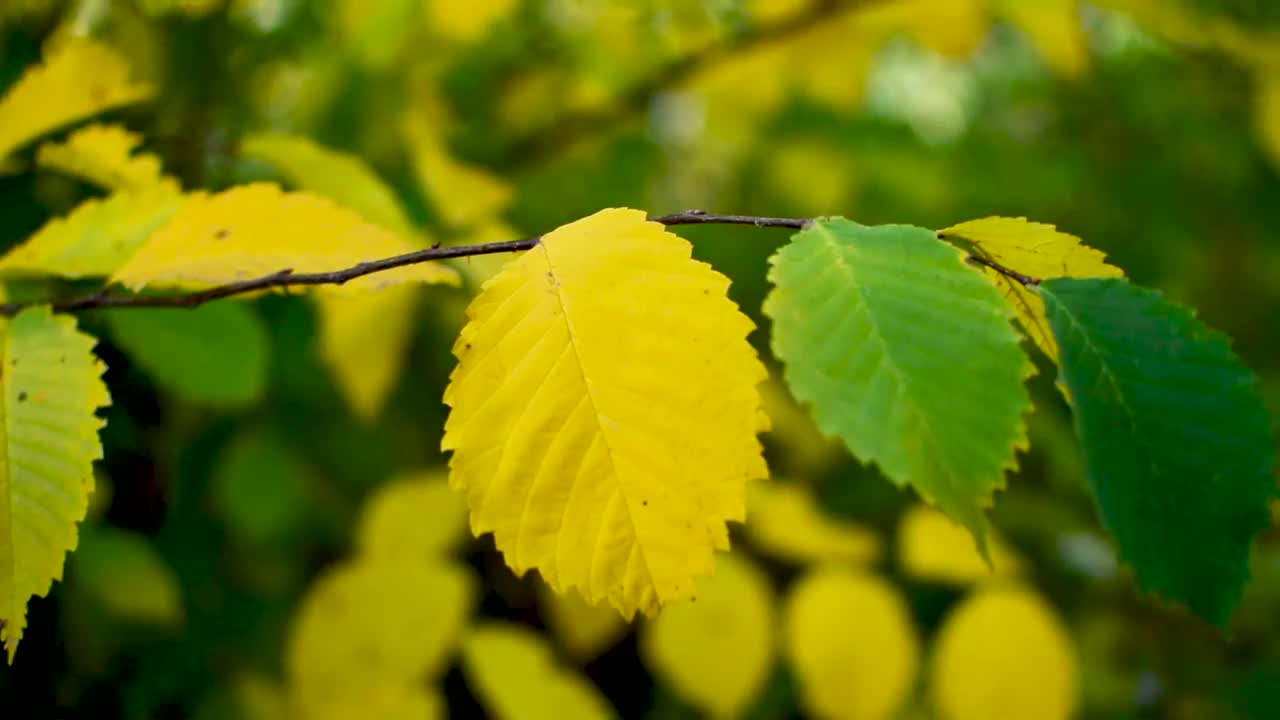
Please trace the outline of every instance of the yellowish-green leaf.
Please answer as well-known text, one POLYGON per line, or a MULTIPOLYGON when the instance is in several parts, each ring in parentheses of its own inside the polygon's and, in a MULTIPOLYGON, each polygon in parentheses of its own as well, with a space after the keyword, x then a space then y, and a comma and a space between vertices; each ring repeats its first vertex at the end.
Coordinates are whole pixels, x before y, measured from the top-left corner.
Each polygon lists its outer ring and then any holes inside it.
MULTIPOLYGON (((1104 253, 1084 245, 1078 237, 1058 231, 1054 226, 1028 221, 1024 218, 991 217, 962 223, 939 231, 940 236, 958 243, 978 255, 993 260, 1004 267, 1037 279, 1057 277, 1119 277, 1124 274, 1120 269, 1106 263, 1104 253)), ((1019 283, 992 270, 984 268, 983 273, 1012 304, 1027 335, 1053 360, 1057 361, 1058 351, 1046 318, 1042 298, 1019 283)))
POLYGON ((442 557, 456 546, 465 534, 467 523, 467 510, 464 498, 448 486, 447 477, 443 472, 425 471, 397 477, 390 480, 365 504, 357 530, 357 547, 363 556, 384 558, 409 564, 418 564, 442 557))
POLYGON ((325 147, 306 137, 280 134, 258 134, 246 137, 240 142, 239 150, 242 155, 271 163, 293 186, 327 197, 342 206, 359 213, 364 219, 397 233, 412 234, 412 224, 404 212, 393 191, 361 157, 325 147))
POLYGON ((596 688, 584 678, 559 665, 543 639, 529 629, 507 623, 485 623, 474 628, 463 643, 463 667, 468 686, 485 708, 489 717, 499 720, 593 720, 616 717, 614 710, 596 688))
POLYGON ((485 170, 462 163, 454 159, 436 133, 436 129, 423 113, 410 113, 402 126, 417 180, 433 207, 447 225, 466 227, 491 221, 510 204, 513 193, 508 184, 485 170))
POLYGON ((69 215, 49 221, 27 240, 0 258, 0 273, 6 276, 23 275, 50 275, 71 278, 105 277, 125 264, 149 237, 172 218, 184 201, 175 188, 161 184, 137 191, 120 191, 104 199, 90 199, 77 206, 69 215))
POLYGON ((539 606, 550 630, 554 634, 560 645, 571 657, 580 662, 588 662, 605 650, 614 645, 629 628, 616 609, 606 603, 588 604, 575 589, 560 594, 542 584, 539 593, 539 606))
POLYGON ((419 27, 416 16, 422 0, 337 0, 332 11, 342 44, 355 61, 367 69, 378 71, 386 70, 405 53, 413 31, 419 27))
POLYGON ((810 488, 802 483, 769 480, 750 484, 747 497, 748 519, 745 528, 754 545, 766 553, 785 561, 795 563, 833 561, 866 564, 874 562, 881 553, 881 542, 874 532, 855 523, 829 516, 819 507, 810 488))
POLYGON ((289 716, 298 720, 350 720, 354 718, 373 720, 445 720, 448 716, 446 703, 440 692, 414 683, 369 678, 367 683, 357 687, 345 688, 339 693, 329 696, 318 702, 311 701, 305 697, 293 697, 293 715, 289 716))
MULTIPOLYGON (((236 187, 218 194, 192 193, 171 220, 145 243, 111 278, 134 290, 154 286, 208 286, 243 280, 288 269, 296 273, 323 272, 343 269, 361 261, 408 252, 417 248, 408 239, 363 220, 359 215, 324 198, 305 192, 285 192, 273 184, 261 183, 236 187)), ((358 292, 380 289, 406 281, 456 283, 456 273, 436 263, 420 263, 359 278, 329 292, 358 292)))
POLYGON ((913 579, 952 585, 965 585, 1018 574, 1022 568, 1022 561, 994 529, 990 529, 987 540, 990 564, 983 558, 971 534, 962 526, 955 523, 944 514, 923 505, 916 505, 908 509, 900 521, 898 532, 898 553, 904 572, 913 579))
POLYGON ((157 156, 148 153, 134 154, 143 137, 119 125, 93 124, 77 131, 61 142, 46 142, 38 148, 36 160, 38 165, 77 177, 105 189, 142 191, 163 183, 176 193, 177 182, 163 177, 161 161, 157 156))
POLYGON ((315 293, 319 311, 319 341, 322 358, 331 369, 339 389, 349 405, 361 419, 371 422, 378 416, 401 374, 412 333, 419 288, 415 283, 386 288, 378 293, 355 296, 339 292, 323 291, 315 293))
POLYGON ((785 653, 800 685, 802 703, 812 716, 845 720, 888 720, 894 717, 912 690, 919 663, 919 644, 907 604, 893 586, 878 577, 833 566, 814 571, 797 582, 787 599, 784 614, 785 653))
POLYGON ((1000 13, 1029 36, 1039 49, 1045 60, 1055 71, 1070 77, 1078 77, 1086 70, 1088 61, 1088 49, 1080 22, 1080 9, 1078 0, 1039 0, 1033 3, 1022 0, 998 0, 997 6, 1000 13))
POLYGON ((137 533, 112 527, 85 528, 80 538, 79 545, 70 561, 69 583, 84 592, 107 613, 117 620, 168 627, 181 625, 184 613, 179 582, 176 574, 147 538, 137 533))
POLYGON ((700 584, 696 601, 667 608, 643 629, 641 640, 642 657, 651 672, 711 718, 732 718, 742 712, 761 690, 771 667, 774 651, 774 613, 773 600, 768 578, 743 556, 728 555, 719 559, 715 572, 700 584))
POLYGON ((441 447, 453 451, 451 483, 467 492, 473 533, 494 532, 497 547, 518 575, 535 567, 557 592, 577 586, 593 604, 606 598, 627 617, 694 596, 694 578, 712 570, 714 550, 728 548, 727 520, 743 520, 746 481, 768 474, 756 433, 767 427, 756 386, 767 374, 746 338, 754 324, 727 298, 728 279, 691 257, 691 245, 635 210, 609 209, 556 230, 490 280, 468 310, 469 321, 453 348, 459 360, 444 398, 451 409, 441 447))
POLYGON ((394 686, 421 684, 440 675, 461 638, 474 601, 475 581, 466 569, 441 562, 404 563, 376 557, 360 557, 331 569, 317 580, 302 601, 288 644, 286 662, 292 697, 307 706, 339 701, 385 683, 394 686))
POLYGON ((97 430, 104 424, 94 413, 109 404, 109 395, 100 377, 105 367, 91 352, 96 340, 78 331, 71 316, 55 316, 44 306, 26 310, 4 324, 0 342, 0 459, 0 592, 0 633, 11 664, 25 625, 26 602, 33 595, 43 596, 62 575, 65 554, 77 545, 77 523, 84 518, 94 480, 92 463, 103 456, 97 430))
POLYGON ((518 0, 470 0, 465 3, 452 2, 448 0, 430 0, 427 4, 428 16, 427 20, 432 30, 447 37, 463 42, 470 42, 478 39, 492 26, 506 16, 510 15, 518 4, 518 0))
POLYGON ((151 97, 153 90, 148 86, 132 81, 126 61, 111 47, 94 40, 72 37, 47 49, 44 62, 29 68, 0 100, 0 161, 28 142, 44 134, 110 109, 142 101, 151 97))
POLYGON ((1280 167, 1280 68, 1266 67, 1258 73, 1255 103, 1255 120, 1262 146, 1269 154, 1271 161, 1276 167, 1280 167))
POLYGON ((1078 701, 1076 655, 1069 636, 1053 609, 1032 589, 1015 586, 991 586, 968 597, 946 617, 938 635, 931 666, 930 688, 934 706, 942 720, 986 720, 996 717, 1066 720, 1072 716, 1078 701))

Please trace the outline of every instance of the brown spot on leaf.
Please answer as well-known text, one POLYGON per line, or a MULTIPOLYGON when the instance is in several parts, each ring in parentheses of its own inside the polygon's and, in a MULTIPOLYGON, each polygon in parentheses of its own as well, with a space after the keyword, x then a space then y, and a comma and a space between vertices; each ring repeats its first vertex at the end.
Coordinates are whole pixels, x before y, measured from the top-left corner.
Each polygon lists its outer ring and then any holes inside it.
POLYGON ((25 391, 20 391, 17 396, 17 402, 25 402, 28 396, 25 391))
POLYGON ((230 234, 229 230, 225 228, 221 228, 214 233, 214 239, 220 241, 224 240, 228 238, 230 234))

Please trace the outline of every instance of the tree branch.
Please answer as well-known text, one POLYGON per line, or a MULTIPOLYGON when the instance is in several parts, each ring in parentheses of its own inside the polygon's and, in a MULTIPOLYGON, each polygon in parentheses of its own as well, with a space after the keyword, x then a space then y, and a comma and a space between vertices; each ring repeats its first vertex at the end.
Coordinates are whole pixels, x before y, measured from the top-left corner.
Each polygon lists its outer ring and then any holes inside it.
POLYGON ((796 36, 830 21, 835 16, 860 9, 887 0, 820 0, 807 9, 776 23, 754 27, 731 37, 724 44, 714 44, 670 63, 623 91, 608 106, 579 112, 570 112, 548 124, 515 139, 494 165, 505 172, 512 172, 544 162, 584 138, 623 123, 641 113, 654 95, 668 88, 680 85, 697 74, 740 53, 796 36))
MULTIPOLYGON (((214 300, 266 290, 305 286, 341 285, 357 278, 396 268, 437 260, 530 250, 540 242, 541 235, 525 239, 448 247, 437 246, 404 254, 362 262, 347 268, 328 272, 298 273, 285 269, 256 278, 216 286, 193 292, 163 295, 113 295, 103 291, 71 299, 33 300, 0 304, 0 315, 11 316, 28 307, 47 305, 57 312, 74 312, 98 309, 135 308, 194 308, 214 300)), ((692 225, 746 225, 762 228, 801 230, 811 225, 811 218, 787 218, 708 213, 700 210, 689 210, 650 219, 667 226, 692 225)), ((993 261, 970 254, 969 260, 989 268, 1024 285, 1038 285, 1038 280, 1004 267, 993 261)))

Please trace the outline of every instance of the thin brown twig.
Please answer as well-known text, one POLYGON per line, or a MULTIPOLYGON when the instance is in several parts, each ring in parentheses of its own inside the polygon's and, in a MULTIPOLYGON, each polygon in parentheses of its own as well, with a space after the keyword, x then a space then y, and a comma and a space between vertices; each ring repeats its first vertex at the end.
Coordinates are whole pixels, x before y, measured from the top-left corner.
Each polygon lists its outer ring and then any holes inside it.
MULTIPOLYGON (((71 299, 32 300, 0 304, 0 315, 11 316, 28 307, 47 305, 57 312, 73 312, 100 309, 141 308, 194 308, 214 300, 266 290, 304 286, 341 285, 360 277, 401 267, 439 260, 530 250, 540 242, 541 235, 525 239, 447 247, 436 246, 403 254, 362 262, 346 268, 327 272, 299 273, 284 269, 259 277, 185 293, 158 295, 109 294, 105 290, 71 299)), ((813 219, 707 213, 698 209, 651 218, 652 221, 668 226, 713 224, 718 225, 736 225, 797 230, 807 228, 813 219)), ((990 268, 1025 285, 1036 285, 1039 281, 991 261, 970 255, 970 260, 990 268)))

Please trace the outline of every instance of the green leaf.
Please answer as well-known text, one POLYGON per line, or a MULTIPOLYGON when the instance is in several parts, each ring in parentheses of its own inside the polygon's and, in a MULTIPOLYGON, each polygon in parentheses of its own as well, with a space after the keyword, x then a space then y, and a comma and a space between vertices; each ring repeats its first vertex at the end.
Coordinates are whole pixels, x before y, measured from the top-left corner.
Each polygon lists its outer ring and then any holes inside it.
POLYGON ((111 527, 85 529, 78 549, 71 563, 70 577, 73 584, 88 595, 108 613, 120 620, 165 627, 175 627, 182 622, 184 614, 179 583, 175 573, 146 538, 134 532, 111 527))
POLYGON ((1274 449, 1268 416, 1254 388, 1255 376, 1231 353, 1228 338, 1200 323, 1190 311, 1166 302, 1159 293, 1116 279, 1060 279, 1045 281, 1039 286, 1052 331, 1061 350, 1060 371, 1073 402, 1075 427, 1083 447, 1088 480, 1105 524, 1116 538, 1122 556, 1133 565, 1141 588, 1181 602, 1209 621, 1225 624, 1248 577, 1247 561, 1253 536, 1269 525, 1268 500, 1275 492, 1274 449))
POLYGON ((258 316, 242 302, 213 302, 192 310, 176 309, 127 309, 106 314, 114 341, 159 384, 191 403, 226 409, 241 408, 254 402, 262 393, 266 379, 269 347, 267 330, 258 316))
POLYGON ((261 546, 284 543, 298 537, 306 522, 309 499, 308 474, 304 461, 273 432, 260 430, 239 435, 220 459, 211 487, 211 502, 214 509, 237 538, 250 545, 261 546))
POLYGON ((53 315, 46 306, 24 311, 4 324, 0 340, 0 605, 0 640, 4 641, 11 663, 25 627, 26 602, 30 596, 47 594, 53 580, 61 579, 65 554, 77 545, 76 525, 85 517, 94 481, 92 463, 103 455, 98 433, 104 422, 94 414, 109 403, 109 395, 100 378, 104 367, 91 351, 96 340, 77 331, 73 318, 53 315))
POLYGON ((784 376, 797 400, 813 405, 817 425, 827 434, 840 437, 857 457, 877 464, 896 485, 911 484, 926 499, 969 528, 982 546, 985 529, 984 508, 991 504, 994 491, 1004 486, 1004 471, 1015 466, 1014 449, 1025 445, 1024 417, 1031 404, 1024 382, 1033 368, 1020 347, 1011 307, 988 282, 965 266, 961 252, 940 242, 929 229, 895 225, 868 227, 840 218, 823 218, 801 232, 771 259, 769 278, 775 286, 763 308, 773 320, 773 352, 786 363, 784 376))

